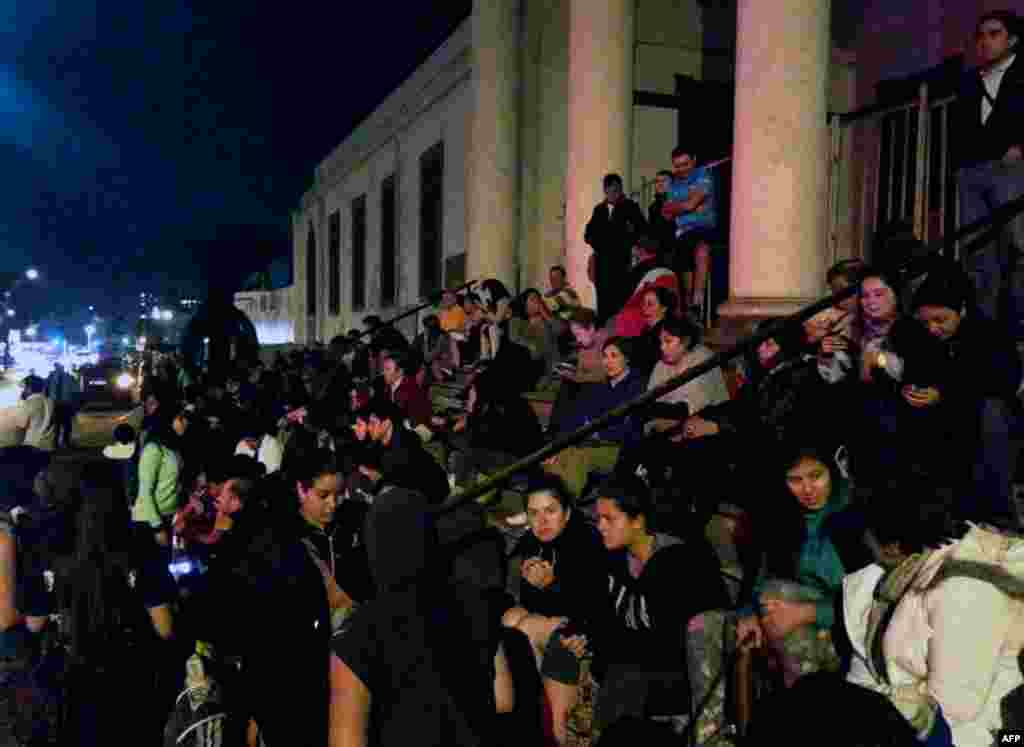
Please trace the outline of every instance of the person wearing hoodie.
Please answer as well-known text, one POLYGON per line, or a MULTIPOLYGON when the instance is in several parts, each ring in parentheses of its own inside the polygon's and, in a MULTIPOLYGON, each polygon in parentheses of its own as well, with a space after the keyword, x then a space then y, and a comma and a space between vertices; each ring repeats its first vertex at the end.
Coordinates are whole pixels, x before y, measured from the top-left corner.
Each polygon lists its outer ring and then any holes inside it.
POLYGON ((763 561, 737 625, 737 640, 749 642, 742 647, 745 655, 765 646, 779 662, 787 688, 807 672, 823 670, 838 671, 840 663, 832 638, 836 604, 842 593, 843 577, 868 565, 873 559, 866 540, 867 519, 856 504, 851 504, 849 484, 840 474, 834 460, 819 448, 803 446, 787 447, 777 465, 785 484, 782 501, 765 501, 754 523, 764 528, 760 551, 763 561))
POLYGON ((690 533, 686 539, 655 532, 649 523, 653 510, 649 487, 636 475, 617 475, 601 486, 597 503, 598 530, 609 553, 606 598, 610 600, 609 617, 597 628, 592 670, 600 685, 595 716, 596 729, 602 730, 625 716, 678 715, 689 711, 690 693, 687 649, 692 647, 691 637, 696 635, 694 621, 701 613, 728 609, 731 605, 714 550, 698 531, 690 533))
POLYGON ((497 599, 469 585, 448 585, 440 555, 433 521, 422 495, 399 488, 389 488, 376 499, 366 518, 366 542, 377 593, 373 601, 360 607, 330 641, 330 747, 394 747, 414 743, 426 747, 491 745, 498 743, 497 714, 512 711, 514 699, 511 677, 500 640, 500 607, 497 599))
POLYGON ((912 310, 915 318, 942 347, 947 371, 937 390, 939 399, 915 395, 907 400, 910 405, 924 409, 944 409, 952 438, 944 458, 959 464, 958 495, 961 503, 955 509, 959 519, 991 522, 1013 528, 1017 522, 1013 506, 1012 487, 1014 462, 1011 438, 1013 401, 1021 384, 1022 366, 1013 338, 1000 325, 982 315, 973 302, 973 289, 970 279, 961 267, 950 262, 941 262, 932 269, 913 297, 912 310))
POLYGON ((345 501, 341 495, 342 477, 339 471, 335 454, 326 450, 318 450, 308 454, 287 475, 289 486, 294 485, 298 506, 297 535, 323 574, 335 628, 351 611, 355 603, 361 603, 372 597, 373 589, 366 552, 362 536, 367 504, 357 501, 345 501))
POLYGON ((606 605, 605 576, 599 571, 607 559, 599 535, 578 510, 573 509, 564 485, 555 478, 543 475, 530 488, 525 499, 530 531, 518 543, 511 555, 518 561, 518 604, 503 615, 503 625, 521 631, 533 645, 552 716, 552 731, 558 744, 566 744, 569 713, 576 701, 580 674, 580 659, 593 626, 603 619, 606 605))

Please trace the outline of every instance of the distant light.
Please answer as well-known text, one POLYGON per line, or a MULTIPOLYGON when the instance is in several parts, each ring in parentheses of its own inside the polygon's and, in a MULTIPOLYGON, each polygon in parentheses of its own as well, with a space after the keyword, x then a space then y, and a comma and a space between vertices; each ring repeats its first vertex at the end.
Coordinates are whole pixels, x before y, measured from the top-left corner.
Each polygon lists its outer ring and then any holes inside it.
POLYGON ((165 321, 171 321, 174 315, 172 310, 166 309, 162 311, 161 317, 165 321))
POLYGON ((138 340, 138 344, 142 345, 146 345, 147 338, 145 337, 139 337, 138 340))
POLYGON ((38 269, 32 268, 27 269, 25 274, 28 280, 35 280, 39 278, 39 274, 38 269))
POLYGON ((90 312, 94 311, 94 306, 90 305, 88 308, 88 309, 90 312))
POLYGON ((10 308, 8 308, 6 313, 8 317, 14 317, 16 313, 14 309, 10 308))
POLYGON ((26 330, 26 334, 31 337, 34 337, 38 332, 38 327, 35 325, 30 325, 26 330))
POLYGON ((121 341, 123 346, 128 346, 132 343, 129 337, 123 337, 121 341))
POLYGON ((151 318, 154 320, 160 320, 162 317, 161 310, 157 307, 153 307, 151 314, 151 318))

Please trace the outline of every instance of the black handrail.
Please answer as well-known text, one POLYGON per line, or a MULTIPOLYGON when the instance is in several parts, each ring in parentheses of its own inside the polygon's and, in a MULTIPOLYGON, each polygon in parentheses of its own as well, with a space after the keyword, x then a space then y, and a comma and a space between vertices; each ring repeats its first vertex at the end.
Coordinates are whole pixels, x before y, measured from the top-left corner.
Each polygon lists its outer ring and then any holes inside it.
POLYGON ((438 303, 442 294, 446 292, 458 293, 458 292, 469 288, 479 282, 478 280, 473 280, 467 282, 462 285, 452 289, 444 289, 435 293, 428 297, 426 301, 387 320, 381 322, 378 326, 371 329, 366 329, 360 332, 354 339, 359 340, 366 336, 372 337, 388 327, 392 327, 398 322, 423 310, 434 306, 438 303))
MULTIPOLYGON (((854 285, 826 297, 789 316, 773 320, 745 339, 632 400, 611 410, 572 433, 557 438, 540 449, 492 475, 486 480, 455 496, 433 509, 436 514, 448 513, 507 482, 512 475, 535 466, 548 457, 580 442, 622 417, 646 406, 668 393, 743 354, 754 349, 762 342, 777 335, 786 328, 803 322, 819 312, 856 293, 859 287, 854 285)), ((924 273, 944 248, 951 247, 958 241, 987 227, 985 233, 972 240, 963 250, 965 256, 978 250, 995 237, 1004 225, 1024 211, 1024 195, 996 209, 986 216, 957 230, 953 235, 933 240, 920 255, 884 268, 895 272, 908 273, 909 277, 916 277, 924 273)))

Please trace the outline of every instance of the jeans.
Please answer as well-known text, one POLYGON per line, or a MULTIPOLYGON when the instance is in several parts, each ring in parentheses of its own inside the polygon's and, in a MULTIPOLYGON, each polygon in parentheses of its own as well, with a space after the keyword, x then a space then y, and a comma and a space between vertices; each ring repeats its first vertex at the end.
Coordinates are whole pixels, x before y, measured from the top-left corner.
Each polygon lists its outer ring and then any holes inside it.
MULTIPOLYGON (((1017 278, 1024 258, 1024 217, 1019 216, 1006 225, 999 240, 964 258, 965 268, 974 281, 979 309, 989 318, 1004 321, 1017 340, 1024 338, 1024 284, 1017 278), (1005 307, 1001 300, 1006 290, 1005 307)), ((1024 163, 1005 164, 1001 162, 987 162, 959 170, 957 177, 960 202, 960 223, 966 225, 975 222, 999 207, 1024 194, 1024 163)))

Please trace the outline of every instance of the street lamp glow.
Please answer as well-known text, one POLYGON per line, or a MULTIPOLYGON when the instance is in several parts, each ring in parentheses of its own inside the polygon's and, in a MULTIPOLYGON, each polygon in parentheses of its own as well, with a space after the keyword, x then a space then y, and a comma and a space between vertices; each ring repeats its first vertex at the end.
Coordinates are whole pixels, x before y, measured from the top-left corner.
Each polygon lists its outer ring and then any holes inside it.
POLYGON ((34 337, 38 334, 38 329, 37 325, 30 325, 26 330, 26 335, 30 337, 34 337))
POLYGON ((87 335, 91 335, 95 334, 96 330, 95 326, 90 324, 85 327, 85 332, 86 330, 87 335))
POLYGON ((166 309, 162 311, 161 317, 165 321, 171 321, 174 315, 172 310, 166 309))
POLYGON ((121 343, 122 341, 122 345, 127 346, 131 345, 131 341, 129 337, 123 337, 121 343))
POLYGON ((15 315, 15 310, 12 308, 8 308, 6 312, 7 316, 10 317, 14 317, 15 315))
POLYGON ((33 281, 39 279, 39 273, 37 269, 33 268, 27 269, 25 274, 28 279, 33 281))

